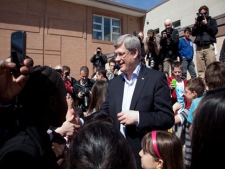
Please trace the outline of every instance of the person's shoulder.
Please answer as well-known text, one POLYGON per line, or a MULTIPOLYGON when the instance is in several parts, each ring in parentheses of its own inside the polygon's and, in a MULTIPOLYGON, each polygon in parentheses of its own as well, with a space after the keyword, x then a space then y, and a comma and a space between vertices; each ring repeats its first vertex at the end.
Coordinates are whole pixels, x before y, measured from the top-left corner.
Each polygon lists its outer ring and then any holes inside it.
POLYGON ((110 86, 113 85, 113 86, 119 82, 119 81, 123 80, 123 77, 121 73, 120 75, 118 75, 114 76, 114 78, 108 81, 108 82, 110 86))
POLYGON ((188 40, 189 42, 193 42, 193 40, 189 38, 188 40))
POLYGON ((6 142, 2 148, 1 149, 1 155, 16 152, 27 153, 33 156, 33 155, 37 154, 40 150, 40 147, 39 142, 33 142, 34 139, 37 139, 32 136, 33 135, 28 134, 28 132, 22 131, 15 136, 6 142), (16 141, 16 145, 15 143, 16 141))
POLYGON ((153 68, 148 68, 144 66, 142 68, 144 71, 145 72, 152 77, 160 77, 164 75, 165 75, 165 73, 158 70, 152 69, 153 68))
POLYGON ((184 42, 187 41, 183 38, 180 38, 179 40, 180 42, 184 42))
POLYGON ((200 96, 202 97, 198 97, 194 99, 193 98, 192 104, 197 105, 195 104, 199 104, 199 103, 203 98, 205 96, 200 96))
POLYGON ((171 28, 172 32, 178 32, 178 30, 174 28, 171 28))

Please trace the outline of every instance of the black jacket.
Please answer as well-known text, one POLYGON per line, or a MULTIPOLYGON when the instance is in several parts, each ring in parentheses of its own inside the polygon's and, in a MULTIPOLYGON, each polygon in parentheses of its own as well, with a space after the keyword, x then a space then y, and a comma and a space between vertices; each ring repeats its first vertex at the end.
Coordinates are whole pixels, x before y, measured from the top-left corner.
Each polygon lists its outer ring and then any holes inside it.
POLYGON ((53 169, 57 169, 60 167, 57 163, 57 159, 51 147, 50 139, 49 138, 48 133, 44 136, 34 127, 29 127, 25 130, 20 132, 14 137, 6 142, 4 146, 1 148, 0 153, 0 167, 1 169, 8 168, 16 168, 31 169, 29 168, 36 169, 44 168, 53 169))
POLYGON ((217 24, 216 20, 208 16, 207 19, 207 23, 206 25, 202 25, 198 23, 194 25, 194 27, 192 29, 192 36, 196 36, 194 43, 198 46, 203 46, 211 44, 216 43, 216 35, 218 32, 217 24))
POLYGON ((93 55, 90 60, 90 62, 92 62, 95 67, 104 67, 105 69, 105 65, 107 62, 107 56, 103 54, 100 55, 102 56, 93 55))

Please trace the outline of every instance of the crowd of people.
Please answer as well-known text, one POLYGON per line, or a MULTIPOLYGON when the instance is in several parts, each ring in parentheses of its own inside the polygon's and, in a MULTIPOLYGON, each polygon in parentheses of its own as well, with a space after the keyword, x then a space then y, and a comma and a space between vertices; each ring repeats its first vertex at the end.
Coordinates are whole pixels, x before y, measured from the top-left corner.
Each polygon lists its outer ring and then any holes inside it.
POLYGON ((77 169, 146 169, 150 168, 165 169, 175 169, 216 168, 222 165, 217 161, 223 158, 225 136, 222 135, 224 121, 225 67, 223 53, 219 61, 215 61, 213 45, 216 41, 215 36, 218 32, 215 20, 209 16, 209 10, 207 6, 201 6, 192 31, 189 27, 184 29, 184 37, 179 39, 178 31, 172 28, 172 23, 170 19, 165 20, 165 29, 161 33, 161 37, 156 36, 155 32, 151 29, 147 32, 147 36, 145 40, 142 30, 138 33, 121 35, 114 43, 115 51, 115 57, 110 60, 102 53, 102 49, 98 47, 95 53, 90 59, 95 71, 89 79, 89 67, 81 66, 79 72, 80 80, 70 76, 70 67, 66 65, 58 65, 54 68, 46 66, 36 66, 32 59, 28 57, 25 59, 18 75, 11 74, 11 70, 17 66, 10 59, 0 60, 0 111, 1 115, 0 122, 0 168, 22 168, 77 169), (197 74, 193 63, 194 49, 190 35, 196 36, 194 43, 196 44, 197 74), (192 77, 187 80, 187 69, 192 77), (200 67, 198 59, 205 62, 200 67), (105 69, 108 62, 109 70, 105 69))

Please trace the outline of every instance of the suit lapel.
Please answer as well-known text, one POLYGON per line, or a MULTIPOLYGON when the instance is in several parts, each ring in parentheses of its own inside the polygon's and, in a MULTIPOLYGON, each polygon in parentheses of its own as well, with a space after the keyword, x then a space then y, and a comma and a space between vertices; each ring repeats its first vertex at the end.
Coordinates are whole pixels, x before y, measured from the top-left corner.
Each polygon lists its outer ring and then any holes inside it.
POLYGON ((123 77, 120 75, 120 78, 117 84, 119 84, 115 87, 117 87, 116 94, 116 109, 117 113, 121 112, 122 110, 123 95, 124 91, 124 85, 125 81, 123 77))
POLYGON ((135 110, 136 105, 139 98, 142 90, 147 80, 147 76, 145 75, 147 74, 146 69, 148 69, 143 66, 141 66, 141 67, 138 77, 134 91, 131 102, 130 109, 131 110, 135 110))

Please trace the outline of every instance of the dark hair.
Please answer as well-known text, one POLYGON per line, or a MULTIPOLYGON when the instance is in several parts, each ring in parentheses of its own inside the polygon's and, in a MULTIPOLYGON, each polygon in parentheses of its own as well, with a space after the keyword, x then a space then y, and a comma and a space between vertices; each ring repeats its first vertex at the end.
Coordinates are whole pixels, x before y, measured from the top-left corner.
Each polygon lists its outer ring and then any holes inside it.
POLYGON ((155 35, 155 31, 151 29, 150 29, 147 31, 147 35, 149 33, 153 33, 153 37, 155 35))
POLYGON ((101 105, 105 100, 107 91, 108 83, 107 81, 101 80, 97 80, 92 87, 91 92, 92 94, 91 95, 90 104, 88 110, 89 113, 92 113, 95 108, 95 111, 98 111, 99 110, 101 105))
POLYGON ((200 13, 203 8, 205 11, 209 12, 209 8, 205 5, 204 5, 200 7, 198 11, 200 13))
POLYGON ((99 48, 98 46, 96 50, 99 50, 97 49, 101 50, 100 46, 99 48))
POLYGON ((218 88, 225 87, 225 64, 221 62, 217 61, 215 61, 211 63, 206 67, 205 74, 205 82, 209 89, 209 90, 218 88))
POLYGON ((192 153, 191 168, 205 168, 203 169, 219 168, 221 164, 217 161, 223 161, 224 159, 225 146, 224 141, 225 143, 225 137, 224 133, 225 125, 225 88, 221 88, 219 89, 211 90, 207 92, 206 96, 202 99, 197 108, 194 115, 194 120, 192 126, 191 132, 192 144, 192 153))
POLYGON ((111 62, 116 64, 115 58, 114 60, 113 58, 109 60, 109 65, 111 62))
MULTIPOLYGON (((166 131, 163 131, 157 130, 156 139, 156 145, 158 149, 158 151, 163 161, 163 168, 168 169, 182 169, 183 167, 183 161, 182 146, 180 140, 174 133, 170 133, 166 131)), ((152 132, 148 132, 143 138, 141 144, 142 148, 144 153, 148 153, 156 159, 154 160, 158 160, 159 158, 156 152, 155 151, 153 144, 152 136, 152 132)))
POLYGON ((189 32, 191 33, 192 32, 190 27, 186 27, 184 30, 184 33, 188 31, 189 32))
POLYGON ((84 120, 85 124, 85 125, 91 123, 91 122, 95 122, 99 120, 101 122, 107 122, 113 124, 114 124, 113 118, 107 113, 106 112, 102 110, 97 110, 99 111, 94 112, 87 116, 86 116, 84 120))
POLYGON ((89 68, 87 66, 83 66, 80 68, 80 72, 83 71, 88 74, 89 74, 89 68))
POLYGON ((65 65, 63 66, 62 67, 63 71, 67 70, 70 74, 70 67, 65 65))
POLYGON ((201 97, 203 94, 205 90, 205 86, 204 82, 201 77, 195 77, 197 78, 192 78, 187 81, 186 87, 188 87, 188 89, 192 92, 196 91, 195 92, 197 93, 197 97, 201 97))
POLYGON ((179 61, 174 61, 171 68, 173 71, 175 67, 178 68, 180 68, 183 72, 183 66, 181 62, 179 61))
POLYGON ((68 153, 68 164, 67 169, 125 169, 135 169, 136 167, 134 157, 128 144, 125 138, 115 126, 109 123, 105 122, 96 121, 86 125, 80 130, 78 132, 73 139, 68 153))
POLYGON ((107 70, 105 68, 101 67, 97 67, 96 72, 97 72, 101 75, 108 80, 108 78, 106 74, 107 74, 107 70))
POLYGON ((67 108, 66 100, 60 103, 60 108, 61 107, 63 111, 55 108, 56 102, 62 97, 66 97, 66 88, 65 87, 64 82, 59 73, 52 68, 47 66, 39 66, 34 68, 34 72, 30 76, 29 80, 24 87, 19 96, 19 101, 23 107, 22 112, 20 115, 22 121, 24 125, 31 125, 43 127, 46 131, 49 125, 56 126, 60 126, 63 121, 66 114, 67 108), (60 116, 62 119, 58 122, 60 116), (65 96, 61 95, 63 93, 65 96))

